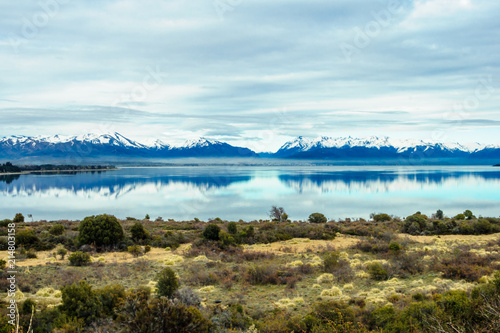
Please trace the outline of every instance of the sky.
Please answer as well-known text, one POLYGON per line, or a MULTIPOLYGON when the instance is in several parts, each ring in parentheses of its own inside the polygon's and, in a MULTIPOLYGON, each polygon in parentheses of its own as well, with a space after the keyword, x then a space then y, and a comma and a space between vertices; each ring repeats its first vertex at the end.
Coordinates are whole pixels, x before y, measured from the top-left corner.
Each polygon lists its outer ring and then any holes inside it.
POLYGON ((173 144, 199 137, 216 139, 258 151, 274 151, 294 137, 341 136, 365 137, 373 135, 450 142, 500 144, 500 19, 500 2, 493 0, 272 0, 113 0, 97 1, 41 0, 37 1, 1 1, 0 7, 0 137, 14 135, 74 135, 115 132, 139 141, 154 137, 173 144))

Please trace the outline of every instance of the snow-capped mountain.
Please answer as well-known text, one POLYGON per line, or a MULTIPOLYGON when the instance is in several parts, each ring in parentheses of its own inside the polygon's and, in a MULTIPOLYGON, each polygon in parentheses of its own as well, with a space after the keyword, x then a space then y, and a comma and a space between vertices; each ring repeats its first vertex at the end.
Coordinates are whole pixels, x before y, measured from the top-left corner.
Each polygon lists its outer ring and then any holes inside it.
POLYGON ((275 157, 286 158, 331 159, 372 158, 417 158, 421 159, 444 158, 500 158, 500 146, 489 145, 487 146, 476 143, 467 146, 457 143, 445 143, 429 141, 405 139, 393 139, 386 137, 377 137, 374 136, 365 138, 339 137, 341 138, 321 137, 312 139, 301 137, 286 143, 274 154, 275 157))
POLYGON ((491 160, 497 163, 500 159, 500 145, 482 145, 477 143, 469 145, 418 140, 396 139, 385 137, 372 137, 362 138, 342 137, 338 138, 326 137, 320 137, 312 139, 301 137, 286 143, 275 153, 266 153, 258 154, 247 148, 234 146, 220 141, 204 138, 189 140, 182 144, 174 146, 156 139, 139 142, 129 139, 118 133, 109 134, 89 134, 78 136, 38 136, 34 137, 14 136, 0 139, 0 160, 39 160, 48 159, 69 162, 83 161, 87 158, 106 158, 110 160, 129 157, 140 158, 218 157, 250 157, 295 159, 354 160, 387 161, 395 159, 406 159, 415 163, 448 159, 452 163, 487 163, 491 160))
POLYGON ((247 148, 235 147, 223 142, 201 138, 197 140, 190 140, 180 146, 173 146, 158 140, 152 140, 142 143, 129 139, 118 133, 110 134, 90 134, 69 137, 59 136, 39 136, 35 137, 15 136, 0 139, 0 159, 41 158, 71 158, 76 159, 108 157, 132 157, 155 158, 194 157, 254 157, 258 155, 247 148))

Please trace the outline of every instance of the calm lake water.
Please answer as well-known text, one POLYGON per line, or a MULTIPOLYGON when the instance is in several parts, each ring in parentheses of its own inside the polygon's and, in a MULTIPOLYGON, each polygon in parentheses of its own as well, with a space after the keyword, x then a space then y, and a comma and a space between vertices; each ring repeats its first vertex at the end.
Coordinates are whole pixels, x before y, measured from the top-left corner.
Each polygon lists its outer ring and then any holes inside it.
POLYGON ((265 219, 272 204, 283 206, 292 220, 306 219, 312 212, 320 212, 333 219, 360 217, 367 218, 372 212, 385 212, 403 217, 419 210, 430 215, 440 208, 449 216, 471 209, 477 215, 498 217, 500 213, 500 168, 488 167, 428 167, 408 167, 324 166, 304 167, 261 166, 201 167, 124 168, 114 171, 89 173, 0 176, 0 218, 12 218, 16 213, 31 214, 35 220, 81 219, 89 215, 108 213, 124 218, 128 216, 142 218, 147 214, 154 218, 190 219, 197 217, 204 220, 217 217, 230 220, 244 220, 265 219))

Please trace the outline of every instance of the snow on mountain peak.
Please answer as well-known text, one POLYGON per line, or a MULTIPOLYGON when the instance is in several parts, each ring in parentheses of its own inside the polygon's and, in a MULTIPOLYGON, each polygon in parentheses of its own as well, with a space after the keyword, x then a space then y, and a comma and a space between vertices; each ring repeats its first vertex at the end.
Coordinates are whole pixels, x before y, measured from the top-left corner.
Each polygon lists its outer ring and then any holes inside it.
POLYGON ((201 137, 197 139, 192 139, 186 140, 184 144, 179 147, 184 148, 204 147, 205 147, 216 144, 222 143, 216 140, 213 140, 202 137, 201 137))

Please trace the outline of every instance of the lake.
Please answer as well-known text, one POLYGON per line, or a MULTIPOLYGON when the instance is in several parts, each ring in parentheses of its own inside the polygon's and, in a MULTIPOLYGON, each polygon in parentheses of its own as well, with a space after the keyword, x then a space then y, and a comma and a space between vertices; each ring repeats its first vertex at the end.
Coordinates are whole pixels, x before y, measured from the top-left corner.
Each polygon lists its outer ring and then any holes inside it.
POLYGON ((373 212, 384 212, 403 217, 419 210, 430 215, 440 208, 446 215, 451 216, 469 209, 478 215, 499 217, 500 213, 500 169, 495 167, 461 166, 393 166, 368 167, 362 166, 200 166, 186 167, 176 166, 171 167, 138 167, 122 168, 116 171, 6 176, 0 176, 0 218, 11 218, 17 213, 32 214, 34 220, 82 219, 86 216, 104 213, 113 214, 120 218, 130 217, 143 218, 147 213, 153 219, 159 216, 179 220, 197 217, 203 220, 217 217, 230 220, 250 220, 267 218, 267 213, 272 205, 283 206, 292 220, 305 220, 312 212, 322 212, 330 219, 368 217, 373 212))

